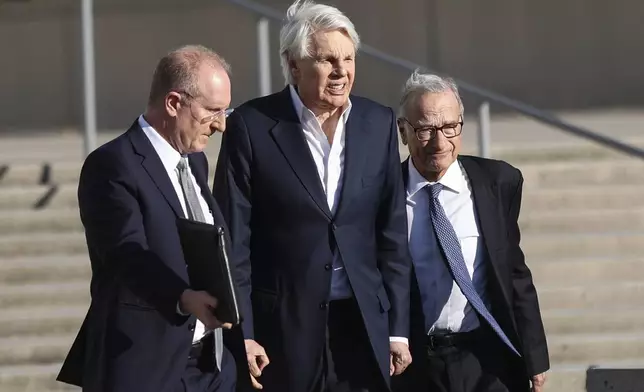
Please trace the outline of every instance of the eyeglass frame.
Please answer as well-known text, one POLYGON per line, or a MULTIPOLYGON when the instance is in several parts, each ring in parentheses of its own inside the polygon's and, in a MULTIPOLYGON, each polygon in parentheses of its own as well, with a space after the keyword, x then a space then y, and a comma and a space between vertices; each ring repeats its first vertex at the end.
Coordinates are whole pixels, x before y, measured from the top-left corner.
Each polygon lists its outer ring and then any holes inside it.
POLYGON ((416 136, 419 141, 428 141, 433 139, 436 135, 439 130, 440 130, 444 137, 450 139, 459 136, 462 132, 463 127, 464 123, 462 116, 459 116, 459 121, 455 123, 446 124, 440 127, 426 126, 419 127, 415 127, 408 119, 404 117, 400 117, 399 120, 407 123, 413 130, 416 136), (446 135, 444 129, 446 128, 450 128, 452 127, 456 129, 458 128, 458 132, 450 136, 446 135), (429 138, 425 139, 420 139, 419 133, 424 131, 429 132, 429 138))
MULTIPOLYGON (((227 118, 234 110, 233 108, 225 109, 220 110, 210 115, 204 117, 200 119, 193 113, 191 101, 196 101, 196 97, 186 91, 181 91, 175 91, 179 94, 188 98, 189 102, 191 116, 201 124, 203 125, 207 123, 211 123, 218 118, 223 114, 227 118)), ((202 105, 200 104, 205 110, 210 111, 202 105)))

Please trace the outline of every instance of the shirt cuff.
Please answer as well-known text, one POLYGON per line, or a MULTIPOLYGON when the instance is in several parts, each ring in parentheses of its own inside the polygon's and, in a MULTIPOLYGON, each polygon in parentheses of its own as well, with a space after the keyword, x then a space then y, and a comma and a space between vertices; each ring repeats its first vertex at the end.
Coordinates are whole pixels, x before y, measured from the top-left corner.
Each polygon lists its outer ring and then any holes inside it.
POLYGON ((177 302, 176 311, 179 315, 184 316, 189 316, 189 314, 182 312, 181 308, 180 307, 180 302, 177 302))
POLYGON ((406 344, 407 346, 409 345, 408 340, 408 338, 402 337, 391 337, 389 338, 390 342, 400 342, 406 344))

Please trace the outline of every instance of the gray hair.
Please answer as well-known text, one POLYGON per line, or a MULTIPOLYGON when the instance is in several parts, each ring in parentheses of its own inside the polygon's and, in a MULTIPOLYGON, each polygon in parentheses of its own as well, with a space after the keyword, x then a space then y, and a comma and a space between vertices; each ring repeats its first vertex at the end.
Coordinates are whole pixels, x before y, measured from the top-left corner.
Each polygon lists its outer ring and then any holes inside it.
POLYGON ((448 77, 441 77, 437 75, 421 73, 417 68, 411 75, 406 82, 403 88, 403 93, 400 101, 399 110, 399 116, 403 118, 407 106, 411 100, 420 94, 429 93, 441 93, 452 90, 459 104, 461 116, 464 114, 464 106, 458 91, 458 88, 454 80, 448 77))
POLYGON ((225 70, 230 76, 231 68, 224 58, 212 50, 202 45, 186 45, 172 51, 160 59, 158 63, 153 76, 148 100, 148 104, 152 104, 163 98, 169 91, 185 92, 196 98, 200 93, 198 86, 197 72, 200 66, 205 63, 215 67, 219 66, 225 70))
POLYGON ((280 33, 280 52, 283 75, 288 84, 296 84, 290 69, 289 60, 309 58, 312 56, 310 49, 311 36, 320 31, 335 31, 339 30, 346 34, 353 42, 356 52, 361 42, 353 24, 348 17, 335 7, 315 3, 309 0, 296 0, 287 10, 285 23, 282 27, 280 33))

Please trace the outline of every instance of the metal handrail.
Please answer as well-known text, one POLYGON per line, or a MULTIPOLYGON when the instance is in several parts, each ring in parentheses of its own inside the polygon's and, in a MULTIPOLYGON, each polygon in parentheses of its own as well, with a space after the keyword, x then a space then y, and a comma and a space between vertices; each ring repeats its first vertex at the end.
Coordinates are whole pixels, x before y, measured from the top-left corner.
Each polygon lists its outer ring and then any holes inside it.
MULTIPOLYGON (((511 98, 457 79, 455 79, 459 89, 518 112, 526 116, 565 132, 578 137, 584 138, 635 157, 644 159, 644 150, 625 143, 618 140, 569 123, 552 114, 511 98)), ((433 73, 437 73, 427 67, 393 56, 366 44, 361 44, 360 51, 383 62, 403 68, 411 72, 418 69, 433 73)), ((270 7, 265 6, 250 0, 225 0, 230 3, 236 4, 265 18, 280 22, 283 20, 283 14, 270 7)), ((489 146, 482 146, 481 150, 489 150, 489 146)), ((484 107, 485 111, 490 109, 484 107)), ((482 124, 480 128, 485 128, 482 124)))

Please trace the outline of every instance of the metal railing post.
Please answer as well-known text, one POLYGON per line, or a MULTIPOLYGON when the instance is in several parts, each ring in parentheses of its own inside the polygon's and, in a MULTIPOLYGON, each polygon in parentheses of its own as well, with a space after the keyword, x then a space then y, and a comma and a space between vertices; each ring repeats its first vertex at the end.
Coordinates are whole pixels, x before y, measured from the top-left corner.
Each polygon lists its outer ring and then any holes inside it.
POLYGON ((84 125, 85 129, 84 138, 84 153, 86 157, 96 147, 97 137, 96 104, 95 77, 94 42, 93 25, 93 0, 81 0, 82 47, 84 86, 84 125))
POLYGON ((479 106, 478 128, 479 156, 486 158, 490 158, 491 154, 490 148, 491 138, 490 131, 491 133, 490 120, 490 107, 489 102, 485 101, 479 106))
POLYGON ((271 79, 270 54, 269 19, 263 17, 258 20, 257 25, 258 60, 258 70, 259 92, 259 96, 265 96, 271 93, 271 79))

